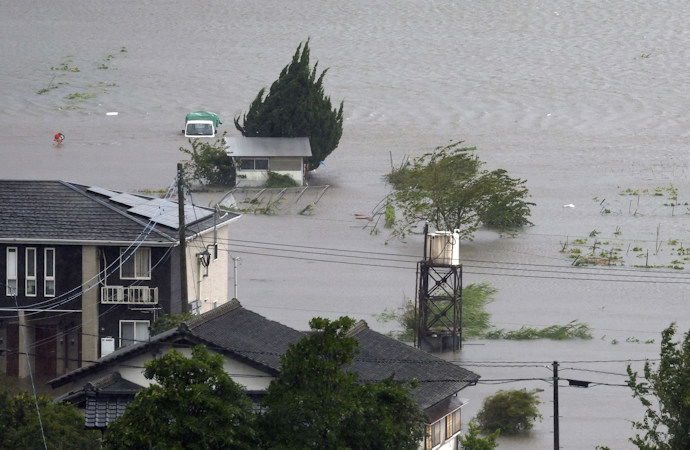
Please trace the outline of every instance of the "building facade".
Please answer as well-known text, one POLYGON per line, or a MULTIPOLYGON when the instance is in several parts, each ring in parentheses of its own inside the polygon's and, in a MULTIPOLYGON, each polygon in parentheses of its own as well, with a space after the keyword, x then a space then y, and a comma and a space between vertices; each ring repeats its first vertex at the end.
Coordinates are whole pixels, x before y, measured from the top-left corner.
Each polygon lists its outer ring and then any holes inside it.
MULTIPOLYGON (((177 204, 165 199, 158 199, 58 181, 0 180, 0 215, 3 219, 0 237, 0 373, 22 378, 28 376, 31 369, 38 378, 49 379, 95 361, 103 355, 149 337, 149 325, 161 314, 182 312, 179 255, 179 231, 175 225, 177 204)), ((205 312, 229 300, 228 287, 228 254, 220 248, 228 239, 230 222, 239 216, 235 214, 190 206, 185 212, 187 284, 186 289, 190 309, 198 313, 205 312)))

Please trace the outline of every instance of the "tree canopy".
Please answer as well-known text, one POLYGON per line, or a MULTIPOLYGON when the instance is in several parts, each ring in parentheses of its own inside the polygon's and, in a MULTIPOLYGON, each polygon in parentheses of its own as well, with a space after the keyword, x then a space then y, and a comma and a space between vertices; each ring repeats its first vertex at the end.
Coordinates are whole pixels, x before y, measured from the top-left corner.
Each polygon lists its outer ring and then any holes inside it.
POLYGON ((309 59, 309 41, 299 45, 290 63, 281 72, 278 79, 271 85, 269 92, 265 95, 265 88, 261 89, 240 122, 239 116, 234 119, 235 127, 246 137, 309 137, 313 156, 308 161, 308 170, 314 170, 337 147, 342 134, 343 116, 343 101, 337 109, 332 107, 330 98, 324 94, 323 81, 328 69, 318 73, 318 62, 311 69, 309 59))
POLYGON ((36 402, 41 413, 41 422, 46 441, 51 448, 90 449, 100 449, 100 433, 96 431, 84 431, 84 418, 75 407, 69 404, 52 402, 49 398, 40 396, 36 400, 31 394, 23 392, 13 396, 5 392, 0 392, 0 448, 11 449, 44 449, 44 442, 36 408, 36 402))
POLYGON ((632 388, 634 398, 638 398, 646 410, 643 420, 633 422, 633 428, 643 432, 630 440, 639 448, 645 450, 657 449, 664 450, 690 449, 690 331, 687 332, 681 342, 673 342, 676 326, 674 322, 662 332, 660 360, 655 366, 647 360, 644 366, 642 377, 628 365, 628 385, 632 388))
POLYGON ((535 420, 541 417, 537 408, 540 402, 539 398, 535 392, 523 390, 510 390, 506 391, 501 391, 485 399, 482 408, 478 413, 476 417, 477 423, 480 429, 489 432, 494 432, 500 430, 501 434, 509 435, 527 431, 531 429, 535 420))
POLYGON ((190 359, 174 349, 162 357, 146 362, 144 374, 148 379, 153 379, 156 383, 140 391, 128 406, 124 414, 109 426, 105 439, 105 448, 200 449, 230 449, 251 448, 255 446, 252 409, 251 402, 242 387, 233 381, 223 369, 222 355, 212 354, 203 346, 195 346, 190 359))
POLYGON ((222 137, 213 141, 213 143, 199 139, 189 139, 190 149, 181 146, 179 150, 184 153, 190 155, 190 160, 186 162, 185 168, 186 175, 185 180, 189 185, 192 182, 197 182, 204 185, 235 186, 236 171, 232 159, 225 150, 225 143, 222 137))
POLYGON ((270 448, 293 448, 416 449, 424 434, 424 416, 410 392, 408 383, 389 379, 373 383, 360 383, 355 373, 345 371, 344 367, 351 364, 358 350, 358 342, 347 334, 355 322, 350 318, 342 317, 335 321, 319 318, 313 319, 310 323, 313 333, 293 344, 281 358, 281 372, 271 384, 263 403, 267 411, 260 419, 263 445, 270 448))
POLYGON ((535 205, 528 201, 529 193, 524 180, 510 177, 504 169, 489 170, 483 169, 484 164, 474 153, 475 147, 461 147, 462 142, 454 142, 446 146, 442 146, 393 170, 386 178, 394 189, 389 200, 402 214, 402 219, 396 226, 396 233, 403 236, 421 221, 428 221, 438 230, 459 230, 462 239, 471 239, 478 228, 482 225, 498 231, 512 233, 532 223, 527 219, 531 213, 530 207, 535 205))

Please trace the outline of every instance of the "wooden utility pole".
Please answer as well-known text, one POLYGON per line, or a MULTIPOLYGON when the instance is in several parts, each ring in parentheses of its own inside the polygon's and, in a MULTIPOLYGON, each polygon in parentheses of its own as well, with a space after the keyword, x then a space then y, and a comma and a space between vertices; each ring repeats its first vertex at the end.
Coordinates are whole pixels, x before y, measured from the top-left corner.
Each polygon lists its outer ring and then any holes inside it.
POLYGON ((179 239, 179 258, 180 280, 180 290, 181 312, 185 313, 189 312, 188 296, 187 289, 186 245, 186 233, 184 207, 184 197, 183 178, 184 173, 182 163, 177 163, 177 180, 178 202, 178 217, 179 239))
POLYGON ((558 361, 554 361, 553 364, 553 413, 554 435, 554 450, 559 450, 559 415, 558 392, 558 365, 559 365, 558 361))

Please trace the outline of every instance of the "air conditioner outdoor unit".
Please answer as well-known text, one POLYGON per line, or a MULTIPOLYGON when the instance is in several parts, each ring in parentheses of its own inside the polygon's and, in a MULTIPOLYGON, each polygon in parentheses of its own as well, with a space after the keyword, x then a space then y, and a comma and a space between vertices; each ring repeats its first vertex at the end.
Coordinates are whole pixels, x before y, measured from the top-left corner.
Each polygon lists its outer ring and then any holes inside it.
POLYGON ((101 357, 103 357, 115 351, 115 339, 112 337, 104 337, 102 338, 101 339, 101 357))

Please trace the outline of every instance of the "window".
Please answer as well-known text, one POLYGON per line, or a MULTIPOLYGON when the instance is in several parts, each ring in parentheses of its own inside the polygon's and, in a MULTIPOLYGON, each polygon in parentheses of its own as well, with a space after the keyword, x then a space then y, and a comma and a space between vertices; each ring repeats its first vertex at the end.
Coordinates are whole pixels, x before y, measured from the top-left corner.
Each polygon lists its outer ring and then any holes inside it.
POLYGON ((201 305, 199 300, 195 300, 191 302, 189 302, 190 310, 190 312, 195 315, 201 314, 200 313, 200 309, 201 305))
POLYGON ((457 410, 446 416, 446 436, 450 437, 460 431, 461 427, 461 410, 457 408, 457 410))
POLYGON ((45 248, 44 251, 44 295, 50 297, 55 296, 56 287, 55 286, 55 248, 45 248))
POLYGON ((122 347, 142 341, 148 340, 149 336, 149 326, 150 322, 147 320, 120 320, 120 347, 122 347))
POLYGON ((445 420, 439 420, 431 425, 429 428, 429 436, 427 442, 427 448, 432 448, 439 445, 444 442, 446 438, 445 431, 445 420))
POLYGON ((120 269, 120 279, 151 279, 151 248, 138 248, 132 256, 132 251, 125 248, 120 248, 120 255, 121 260, 120 269))
POLYGON ((242 158, 240 161, 240 170, 268 170, 268 158, 242 158))
POLYGON ((6 295, 10 296, 14 296, 18 294, 18 272, 17 268, 18 264, 17 255, 17 247, 8 247, 6 251, 6 295))
POLYGON ((26 248, 25 255, 26 255, 25 262, 25 295, 30 297, 36 296, 37 292, 36 267, 36 248, 26 248))

